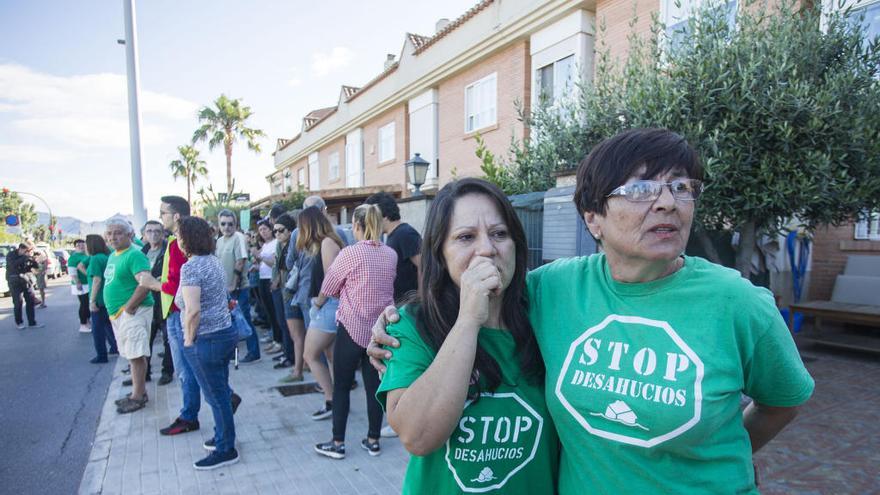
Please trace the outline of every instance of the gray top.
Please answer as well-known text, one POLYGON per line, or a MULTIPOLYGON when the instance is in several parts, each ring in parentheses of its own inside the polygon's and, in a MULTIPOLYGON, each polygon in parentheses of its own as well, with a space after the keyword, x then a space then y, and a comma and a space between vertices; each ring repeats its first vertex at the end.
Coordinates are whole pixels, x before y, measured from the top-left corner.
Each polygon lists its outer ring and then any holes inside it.
POLYGON ((183 287, 200 287, 200 319, 197 334, 205 334, 227 329, 232 325, 228 305, 226 282, 224 271, 219 259, 215 255, 192 256, 181 268, 179 289, 175 298, 175 304, 185 313, 185 306, 182 293, 183 287))

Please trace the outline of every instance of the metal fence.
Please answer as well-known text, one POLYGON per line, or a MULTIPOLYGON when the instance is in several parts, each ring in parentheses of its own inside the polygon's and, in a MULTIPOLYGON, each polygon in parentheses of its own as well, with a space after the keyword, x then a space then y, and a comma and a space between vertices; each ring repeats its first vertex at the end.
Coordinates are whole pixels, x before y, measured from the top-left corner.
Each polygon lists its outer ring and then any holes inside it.
POLYGON ((509 198, 517 215, 522 223, 525 231, 528 247, 528 266, 529 270, 539 267, 542 263, 543 257, 543 228, 544 206, 544 192, 536 192, 510 196, 509 198))

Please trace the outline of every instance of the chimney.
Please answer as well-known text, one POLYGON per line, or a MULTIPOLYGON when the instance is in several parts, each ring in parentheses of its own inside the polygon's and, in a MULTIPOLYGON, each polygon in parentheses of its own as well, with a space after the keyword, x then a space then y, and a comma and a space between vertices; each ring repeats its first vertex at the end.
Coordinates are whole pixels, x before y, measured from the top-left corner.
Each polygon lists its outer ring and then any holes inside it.
POLYGON ((395 62, 395 55, 393 54, 386 54, 386 59, 384 63, 384 70, 388 70, 395 62))
POLYGON ((441 18, 436 22, 435 27, 435 34, 439 33, 442 30, 448 26, 450 22, 449 19, 445 18, 441 18))

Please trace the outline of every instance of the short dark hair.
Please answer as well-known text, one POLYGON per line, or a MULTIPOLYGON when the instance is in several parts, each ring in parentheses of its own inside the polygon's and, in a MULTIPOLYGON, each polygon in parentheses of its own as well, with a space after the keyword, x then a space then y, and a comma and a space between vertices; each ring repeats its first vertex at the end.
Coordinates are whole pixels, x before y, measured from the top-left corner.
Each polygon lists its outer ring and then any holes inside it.
POLYGON ((92 234, 88 234, 85 241, 86 245, 86 250, 88 255, 93 256, 99 253, 108 254, 110 252, 105 242, 104 238, 100 235, 92 234))
POLYGON ((378 192, 368 197, 365 202, 367 204, 374 204, 378 206, 382 213, 382 215, 390 221, 400 220, 400 212, 396 201, 392 195, 386 192, 378 192))
POLYGON ((211 225, 203 219, 198 217, 189 216, 180 219, 178 227, 178 236, 183 243, 186 251, 189 255, 209 255, 214 253, 215 249, 215 241, 211 225))
POLYGON ((286 211, 283 205, 279 204, 274 204, 270 210, 269 214, 270 218, 277 218, 286 212, 286 211))
POLYGON ((183 217, 190 216, 191 212, 189 202, 184 198, 177 196, 164 196, 160 198, 161 202, 168 204, 172 208, 173 212, 183 217))
POLYGON ((80 243, 84 243, 86 242, 82 239, 77 239, 73 241, 73 245, 75 246, 80 243))
POLYGON ((594 147, 587 157, 582 160, 578 167, 574 197, 575 204, 580 215, 589 212, 605 215, 608 193, 623 184, 636 173, 640 166, 645 166, 645 172, 640 176, 644 179, 650 179, 676 169, 681 169, 689 178, 703 180, 704 171, 696 151, 692 148, 684 137, 670 130, 657 128, 644 128, 627 130, 603 141, 594 147))
POLYGON ((157 225, 161 228, 163 228, 163 234, 164 232, 164 227, 162 223, 156 220, 149 220, 145 222, 144 227, 141 232, 145 231, 146 227, 149 225, 157 225))
MULTIPOLYGON (((294 218, 289 213, 283 213, 276 218, 275 223, 283 225, 288 231, 292 232, 296 228, 297 224, 294 218)), ((271 225, 270 228, 274 227, 274 225, 271 225)))
POLYGON ((237 220, 236 215, 232 210, 223 208, 225 209, 220 210, 217 214, 218 219, 221 217, 231 217, 236 225, 237 225, 237 220))

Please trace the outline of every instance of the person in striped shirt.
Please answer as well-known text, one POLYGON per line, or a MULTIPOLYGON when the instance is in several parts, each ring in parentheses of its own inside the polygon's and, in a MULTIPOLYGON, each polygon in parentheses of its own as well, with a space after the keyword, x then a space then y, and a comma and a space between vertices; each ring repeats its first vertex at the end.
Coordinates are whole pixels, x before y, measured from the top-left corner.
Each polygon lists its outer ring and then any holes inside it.
POLYGON ((397 256, 394 250, 380 242, 382 231, 382 213, 376 205, 361 205, 354 210, 352 224, 357 243, 342 250, 326 273, 319 296, 313 299, 313 306, 320 309, 330 297, 339 297, 339 308, 337 314, 338 328, 333 354, 334 387, 332 416, 333 420, 333 440, 315 445, 316 453, 335 459, 343 459, 345 455, 345 437, 351 386, 355 377, 356 368, 360 363, 366 397, 369 426, 367 436, 360 444, 372 457, 380 454, 379 440, 382 417, 382 410, 375 397, 380 381, 377 371, 370 365, 365 351, 371 337, 371 327, 386 306, 393 304, 394 282, 396 276, 397 256))

